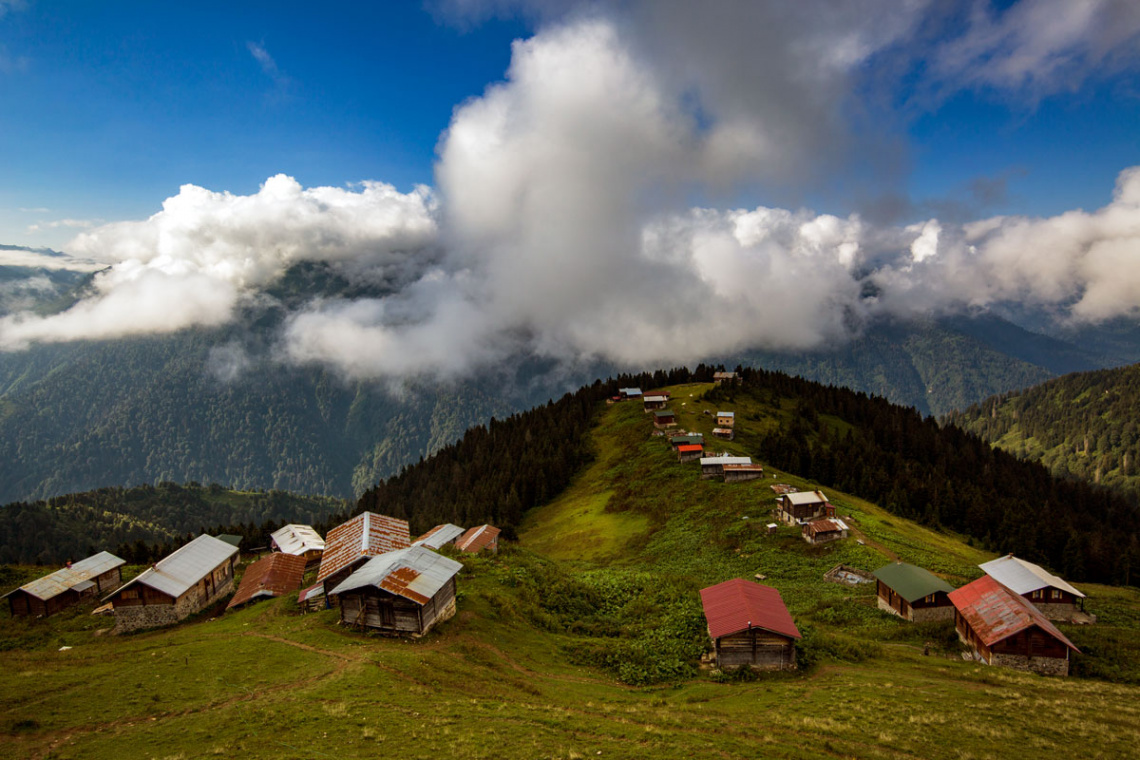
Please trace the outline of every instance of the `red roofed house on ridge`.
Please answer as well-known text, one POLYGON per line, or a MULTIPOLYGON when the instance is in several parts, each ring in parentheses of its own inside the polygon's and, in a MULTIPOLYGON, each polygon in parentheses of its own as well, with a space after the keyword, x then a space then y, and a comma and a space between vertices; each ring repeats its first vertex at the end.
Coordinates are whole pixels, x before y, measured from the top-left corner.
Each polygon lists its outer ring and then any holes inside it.
POLYGON ((955 609, 955 624, 960 639, 974 650, 977 659, 991 665, 996 665, 1048 675, 1068 675, 1070 651, 1079 653, 1078 649, 1031 603, 990 576, 985 576, 947 594, 955 609))
POLYGON ((470 529, 455 541, 455 546, 463 552, 476 553, 486 548, 492 553, 497 553, 500 529, 488 524, 470 529))
POLYGON ((326 591, 337 585, 372 557, 411 546, 409 524, 403 520, 370 512, 363 512, 329 531, 317 578, 318 582, 324 582, 326 591))
POLYGON ((795 640, 802 638, 778 591, 774 588, 742 579, 733 579, 701 590, 700 594, 710 637, 713 643, 718 668, 729 668, 742 666, 766 670, 786 670, 795 668, 795 640))

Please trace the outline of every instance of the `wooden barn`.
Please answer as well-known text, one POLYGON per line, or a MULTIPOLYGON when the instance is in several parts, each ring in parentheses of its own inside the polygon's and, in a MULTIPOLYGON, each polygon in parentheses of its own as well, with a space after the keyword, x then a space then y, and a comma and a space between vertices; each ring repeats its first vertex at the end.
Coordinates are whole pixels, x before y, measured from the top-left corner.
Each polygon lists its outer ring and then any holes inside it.
POLYGON ((665 409, 654 411, 654 426, 659 429, 665 429, 677 425, 675 414, 671 410, 665 409))
POLYGON ((737 381, 738 377, 736 372, 725 372, 714 372, 713 378, 715 385, 729 384, 733 384, 737 381))
POLYGON ((234 570, 238 561, 238 548, 213 536, 201 535, 163 559, 105 598, 113 607, 117 630, 121 632, 173 624, 207 607, 233 590, 234 570))
POLYGON ((1000 583, 1028 600, 1050 620, 1069 621, 1083 609, 1084 594, 1062 579, 1048 572, 1038 565, 1018 558, 1011 554, 980 565, 981 569, 1000 583))
POLYGON ((125 561, 108 552, 101 552, 22 586, 6 594, 12 616, 46 617, 78 603, 88 597, 98 596, 121 585, 121 568, 125 561))
POLYGON ((849 528, 840 518, 821 518, 808 521, 802 524, 801 535, 806 542, 812 545, 818 545, 841 539, 847 538, 849 528))
POLYGON ((722 466, 724 482, 728 483, 735 482, 743 482, 758 479, 763 476, 763 467, 758 463, 750 463, 748 464, 728 464, 722 466))
POLYGON ((1037 608, 1022 596, 987 575, 950 593, 949 598, 955 609, 955 624, 960 639, 973 649, 976 658, 988 664, 1050 675, 1069 675, 1070 652, 1080 652, 1037 608))
POLYGON ((724 479, 724 467, 727 465, 751 465, 753 460, 749 457, 716 456, 714 457, 703 457, 699 460, 701 467, 701 478, 706 480, 711 479, 724 479))
POLYGON ((700 594, 718 669, 746 666, 756 669, 771 670, 795 669, 795 640, 802 638, 776 588, 741 579, 734 579, 701 590, 700 594))
POLYGON ((408 547, 411 543, 408 523, 403 520, 370 512, 363 512, 329 531, 317 578, 318 582, 325 584, 326 590, 338 584, 372 557, 408 547))
POLYGON ((304 557, 307 564, 314 564, 320 561, 325 548, 325 541, 310 525, 287 524, 270 535, 270 546, 276 551, 286 554, 304 557))
POLYGON ((453 616, 456 608, 456 576, 462 567, 461 563, 438 554, 422 546, 415 546, 374 557, 329 592, 340 600, 341 619, 344 624, 366 626, 389 634, 412 637, 422 636, 436 624, 453 616))
POLYGON ((425 546, 430 549, 437 550, 446 545, 455 543, 457 539, 464 535, 465 531, 462 527, 452 524, 442 524, 434 527, 418 538, 412 545, 417 546, 425 546))
POLYGON ((822 491, 817 491, 787 493, 780 496, 777 501, 777 517, 783 522, 790 525, 801 524, 822 517, 833 517, 835 513, 834 509, 822 491))
POLYGON ((685 444, 676 447, 679 461, 682 463, 701 459, 704 451, 702 444, 685 444))
POLYGON ((714 427, 711 433, 713 437, 724 440, 734 440, 735 432, 733 428, 714 427))
POLYGON ((491 553, 497 554, 500 529, 488 524, 470 529, 456 540, 455 545, 459 550, 470 553, 476 553, 485 549, 491 553))
POLYGON ((619 398, 623 400, 641 399, 643 394, 641 388, 620 388, 618 391, 619 398))
POLYGON ((716 426, 719 428, 734 428, 735 422, 735 412, 718 411, 716 415, 716 426))
POLYGON ((927 570, 907 563, 896 562, 877 569, 873 574, 877 582, 878 608, 913 622, 926 622, 936 620, 953 620, 954 608, 948 597, 953 587, 927 570))
POLYGON ((305 556, 278 552, 274 552, 263 557, 249 566, 244 572, 236 593, 226 607, 227 611, 251 602, 283 595, 298 590, 301 586, 307 564, 305 556))
POLYGON ((671 434, 668 440, 671 447, 675 449, 683 445, 703 445, 704 439, 703 434, 683 433, 671 434))
POLYGON ((669 401, 669 396, 664 394, 643 395, 643 411, 648 412, 664 409, 667 405, 669 401))

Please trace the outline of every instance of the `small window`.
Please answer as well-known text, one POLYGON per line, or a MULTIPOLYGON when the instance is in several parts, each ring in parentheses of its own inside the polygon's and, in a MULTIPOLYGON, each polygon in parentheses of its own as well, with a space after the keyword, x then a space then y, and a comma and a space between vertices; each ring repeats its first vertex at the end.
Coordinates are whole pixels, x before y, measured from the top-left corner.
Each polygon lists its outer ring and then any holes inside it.
POLYGON ((934 594, 930 594, 925 597, 925 602, 929 604, 933 604, 935 600, 935 596, 934 594))
POLYGON ((1061 599, 1063 595, 1062 591, 1058 589, 1051 589, 1050 595, 1052 599, 1061 599))
POLYGON ((122 592, 122 599, 138 599, 138 591, 135 589, 129 589, 122 592))
POLYGON ((1042 597, 1042 592, 1039 588, 1038 590, 1034 590, 1032 593, 1032 598, 1035 599, 1041 599, 1042 597))

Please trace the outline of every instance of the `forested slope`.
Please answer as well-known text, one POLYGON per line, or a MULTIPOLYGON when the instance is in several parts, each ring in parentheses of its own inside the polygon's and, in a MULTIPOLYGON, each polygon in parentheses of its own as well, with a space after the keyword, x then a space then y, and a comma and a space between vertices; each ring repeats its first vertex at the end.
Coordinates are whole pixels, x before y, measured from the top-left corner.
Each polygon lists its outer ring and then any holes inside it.
POLYGON ((1016 456, 1039 461, 1058 476, 1078 478, 1112 488, 1140 500, 1140 364, 1122 368, 1067 375, 1024 391, 996 396, 947 417, 948 421, 969 430, 1016 456))

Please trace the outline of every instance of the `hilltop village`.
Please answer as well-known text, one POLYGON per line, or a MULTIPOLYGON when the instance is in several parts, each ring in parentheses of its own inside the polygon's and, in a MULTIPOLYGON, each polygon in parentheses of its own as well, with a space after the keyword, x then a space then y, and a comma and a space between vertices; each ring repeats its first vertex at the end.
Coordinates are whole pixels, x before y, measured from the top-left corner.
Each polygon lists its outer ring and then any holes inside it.
MULTIPOLYGON (((365 510, 330 530, 324 539, 309 525, 287 524, 271 534, 268 546, 253 552, 254 559, 242 569, 240 535, 200 535, 124 583, 121 574, 125 561, 105 551, 20 586, 5 595, 12 617, 45 617, 98 598, 93 614, 114 616, 114 634, 174 625, 224 602, 226 612, 270 598, 296 593, 300 611, 337 610, 343 627, 397 637, 420 638, 457 613, 463 554, 498 553, 501 531, 488 523, 467 529, 450 523, 437 525, 413 540, 407 521, 365 510)), ((952 621, 967 660, 1047 675, 1068 675, 1077 648, 1053 623, 1095 623, 1095 617, 1084 612, 1085 593, 1036 564, 1008 555, 979 565, 984 576, 957 589, 927 569, 899 561, 869 570, 838 565, 820 582, 875 583, 878 609, 910 622, 952 621)), ((770 535, 793 527, 810 547, 860 538, 821 489, 802 492, 787 483, 764 484, 764 468, 749 457, 706 448, 704 435, 679 428, 669 390, 644 393, 638 388, 620 388, 609 404, 640 404, 649 422, 649 437, 661 440, 696 478, 729 484, 754 482, 776 494, 775 505, 763 530, 770 535)), ((709 645, 703 661, 714 669, 791 670, 797 667, 796 642, 803 638, 779 591, 757 579, 735 578, 699 590, 709 645)), ((733 441, 740 429, 735 410, 703 409, 716 440, 733 441)), ((736 373, 717 372, 716 385, 736 383, 736 373)))

